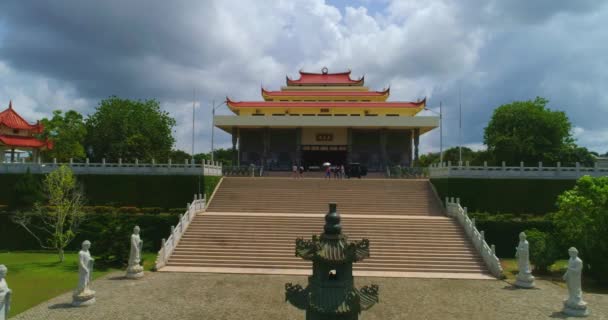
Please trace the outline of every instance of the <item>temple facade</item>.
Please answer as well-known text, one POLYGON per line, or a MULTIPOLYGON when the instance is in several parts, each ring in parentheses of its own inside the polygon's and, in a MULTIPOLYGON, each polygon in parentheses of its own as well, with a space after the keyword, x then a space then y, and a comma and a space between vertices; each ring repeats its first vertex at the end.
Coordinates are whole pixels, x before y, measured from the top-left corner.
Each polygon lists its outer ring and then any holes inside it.
POLYGON ((426 99, 414 102, 387 101, 390 94, 390 88, 379 91, 372 91, 364 84, 364 78, 352 79, 351 72, 329 73, 327 68, 323 68, 320 73, 300 72, 299 80, 287 77, 286 84, 277 91, 269 91, 262 88, 261 93, 264 101, 234 101, 227 97, 226 104, 235 115, 214 117, 215 126, 232 135, 233 164, 265 166, 266 170, 289 170, 294 163, 308 168, 319 167, 326 161, 334 165, 359 163, 370 171, 384 170, 388 166, 400 165, 405 167, 414 166, 418 158, 418 144, 420 136, 438 126, 438 116, 415 116, 425 108, 426 99))
POLYGON ((32 161, 37 161, 40 156, 40 151, 52 149, 53 145, 51 141, 39 139, 37 136, 43 132, 43 126, 39 121, 34 124, 30 124, 19 115, 13 108, 11 100, 8 108, 0 113, 0 153, 3 162, 6 153, 10 153, 10 162, 14 162, 16 150, 32 151, 32 161))

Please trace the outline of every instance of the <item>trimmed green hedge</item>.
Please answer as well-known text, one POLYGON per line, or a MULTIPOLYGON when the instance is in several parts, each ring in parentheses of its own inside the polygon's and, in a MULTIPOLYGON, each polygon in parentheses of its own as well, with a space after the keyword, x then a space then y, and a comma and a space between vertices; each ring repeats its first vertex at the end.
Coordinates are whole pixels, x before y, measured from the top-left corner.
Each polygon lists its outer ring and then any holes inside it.
POLYGON ((556 203, 558 195, 574 187, 576 180, 526 179, 476 179, 454 178, 430 179, 442 200, 446 197, 459 197, 462 205, 468 208, 469 212, 512 213, 526 213, 542 215, 557 210, 556 203))
MULTIPOLYGON (((77 175, 77 179, 83 186, 88 205, 136 206, 140 207, 185 208, 187 202, 191 202, 195 193, 199 191, 199 181, 201 190, 209 197, 221 177, 204 177, 192 176, 177 175, 171 176, 135 175, 77 175)), ((15 201, 14 186, 23 175, 17 174, 0 174, 0 205, 10 205, 15 201)), ((35 174, 34 176, 38 181, 42 181, 44 175, 35 174)))
POLYGON ((496 248, 496 253, 499 258, 514 258, 515 252, 515 247, 517 247, 519 240, 519 233, 525 230, 533 228, 546 232, 552 232, 554 228, 552 222, 547 220, 516 221, 516 220, 509 221, 485 220, 477 220, 476 223, 478 230, 485 231, 485 236, 486 242, 490 245, 494 244, 496 248))
MULTIPOLYGON (((112 219, 120 219, 120 223, 125 226, 125 230, 124 239, 117 239, 117 241, 128 241, 134 226, 139 225, 141 229, 141 235, 144 242, 144 251, 151 252, 159 251, 161 239, 169 236, 170 230, 170 226, 177 225, 179 219, 177 215, 155 214, 156 215, 146 214, 139 215, 129 214, 93 213, 88 215, 86 220, 80 227, 78 235, 70 244, 66 250, 78 250, 82 241, 86 240, 90 240, 94 246, 102 232, 112 219)), ((0 212, 0 250, 40 250, 41 248, 36 240, 20 226, 13 223, 10 219, 9 213, 0 212)))

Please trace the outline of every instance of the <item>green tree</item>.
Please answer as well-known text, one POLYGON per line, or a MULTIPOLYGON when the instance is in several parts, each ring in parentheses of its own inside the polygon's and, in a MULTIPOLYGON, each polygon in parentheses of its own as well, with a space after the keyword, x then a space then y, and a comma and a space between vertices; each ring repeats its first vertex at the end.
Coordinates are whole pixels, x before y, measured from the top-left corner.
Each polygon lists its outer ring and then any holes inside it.
POLYGON ((137 159, 144 161, 168 159, 173 145, 175 141, 172 135, 172 130, 176 122, 167 112, 161 110, 159 102, 155 100, 136 101, 127 99, 122 99, 114 96, 101 101, 94 114, 88 117, 86 121, 87 131, 86 146, 92 149, 92 159, 99 162, 103 157, 108 161, 116 161, 120 158, 126 161, 133 161, 137 159))
MULTIPOLYGON (((482 165, 484 160, 485 162, 488 158, 486 150, 474 151, 467 147, 462 147, 462 157, 463 165, 469 160, 470 165, 482 165)), ((460 152, 459 147, 452 147, 444 150, 443 160, 445 163, 450 162, 454 165, 458 165, 460 157, 460 152)), ((432 164, 438 164, 440 160, 440 156, 438 152, 434 152, 436 153, 431 153, 420 156, 419 161, 419 165, 422 167, 427 167, 432 164)))
POLYGON ((508 165, 517 165, 521 161, 535 165, 538 161, 552 165, 559 161, 566 160, 565 162, 579 162, 587 160, 588 151, 575 145, 571 133, 572 125, 564 112, 551 110, 546 107, 548 100, 538 97, 533 100, 512 102, 501 106, 496 109, 488 125, 484 130, 484 142, 496 162, 506 161, 508 165))
POLYGON ((71 158, 78 159, 82 159, 86 157, 85 150, 83 146, 84 139, 86 135, 86 129, 82 114, 72 110, 68 111, 64 114, 61 110, 54 110, 52 119, 44 118, 41 121, 45 129, 42 134, 42 138, 47 138, 54 143, 53 149, 49 150, 44 153, 47 158, 56 158, 61 162, 67 162, 71 158))
POLYGON ((44 190, 48 199, 48 206, 43 206, 39 203, 35 204, 35 209, 31 212, 19 212, 13 216, 13 221, 21 226, 37 240, 42 248, 57 250, 61 262, 64 262, 64 250, 75 237, 78 227, 85 217, 83 206, 84 199, 82 193, 79 188, 75 176, 69 167, 62 165, 62 166, 48 174, 45 179, 43 184, 44 190))
POLYGON ((549 233, 543 232, 535 228, 523 231, 527 237, 529 244, 529 250, 530 260, 534 266, 535 271, 541 274, 548 273, 550 267, 557 260, 558 256, 557 248, 555 241, 549 233))
MULTIPOLYGON (((172 161, 174 163, 179 164, 183 164, 185 160, 189 160, 189 163, 192 158, 192 156, 186 152, 185 152, 181 150, 172 150, 169 155, 169 157, 172 161)), ((195 160, 198 164, 201 161, 196 161, 196 157, 195 160)))
POLYGON ((608 282, 605 276, 608 272, 608 177, 593 178, 589 176, 584 176, 578 180, 574 188, 560 195, 557 202, 558 210, 552 218, 561 240, 566 247, 573 246, 577 247, 589 273, 600 281, 608 282))

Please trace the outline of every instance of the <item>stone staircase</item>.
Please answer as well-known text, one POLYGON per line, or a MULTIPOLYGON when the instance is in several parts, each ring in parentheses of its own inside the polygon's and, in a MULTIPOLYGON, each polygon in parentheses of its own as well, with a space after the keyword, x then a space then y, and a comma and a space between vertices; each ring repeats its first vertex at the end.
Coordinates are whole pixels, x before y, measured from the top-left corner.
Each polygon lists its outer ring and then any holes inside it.
POLYGON ((225 178, 211 200, 206 212, 196 216, 181 239, 163 271, 288 274, 310 274, 311 263, 295 257, 295 238, 300 237, 309 238, 314 234, 322 233, 324 218, 329 202, 336 202, 342 218, 343 231, 353 240, 366 238, 370 240, 371 258, 354 265, 356 275, 396 277, 430 277, 492 279, 491 275, 456 221, 445 215, 427 180, 391 180, 383 179, 341 180, 266 178, 225 178))

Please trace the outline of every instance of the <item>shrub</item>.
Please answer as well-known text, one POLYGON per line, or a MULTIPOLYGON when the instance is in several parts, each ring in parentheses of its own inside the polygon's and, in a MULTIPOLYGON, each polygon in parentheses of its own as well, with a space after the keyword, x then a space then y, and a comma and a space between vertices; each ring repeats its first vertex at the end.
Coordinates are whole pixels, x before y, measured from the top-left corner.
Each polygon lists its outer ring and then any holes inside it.
POLYGON ((534 266, 534 270, 539 273, 547 273, 549 268, 558 258, 557 246, 555 244, 555 240, 552 235, 534 228, 535 229, 529 229, 524 231, 527 237, 529 244, 530 261, 534 266))
POLYGON ((140 209, 136 207, 132 206, 122 206, 124 207, 119 207, 118 210, 119 211, 123 213, 131 214, 135 214, 140 213, 140 209))
POLYGON ((496 245, 496 253, 499 258, 514 258, 514 249, 518 243, 518 236, 520 232, 530 229, 537 229, 544 232, 550 233, 554 230, 553 222, 548 218, 531 215, 507 214, 470 213, 469 216, 476 219, 476 225, 479 230, 484 230, 487 243, 496 245))
POLYGON ((163 208, 159 207, 144 207, 146 208, 141 208, 140 211, 144 214, 160 214, 162 211, 163 213, 163 208))
POLYGON ((186 208, 185 207, 183 208, 172 208, 168 210, 168 213, 172 215, 177 215, 182 214, 186 212, 186 208))
POLYGON ((135 224, 134 219, 126 214, 119 218, 120 213, 113 213, 107 223, 101 229, 100 237, 95 244, 95 255, 99 257, 99 261, 102 265, 120 267, 124 266, 128 261, 129 250, 130 250, 129 240, 130 231, 135 224))
POLYGON ((563 244, 576 247, 579 251, 586 270, 594 278, 602 282, 608 282, 606 275, 608 270, 608 177, 593 178, 589 176, 584 176, 577 181, 575 187, 559 196, 558 203, 559 211, 553 215, 553 220, 563 244))

